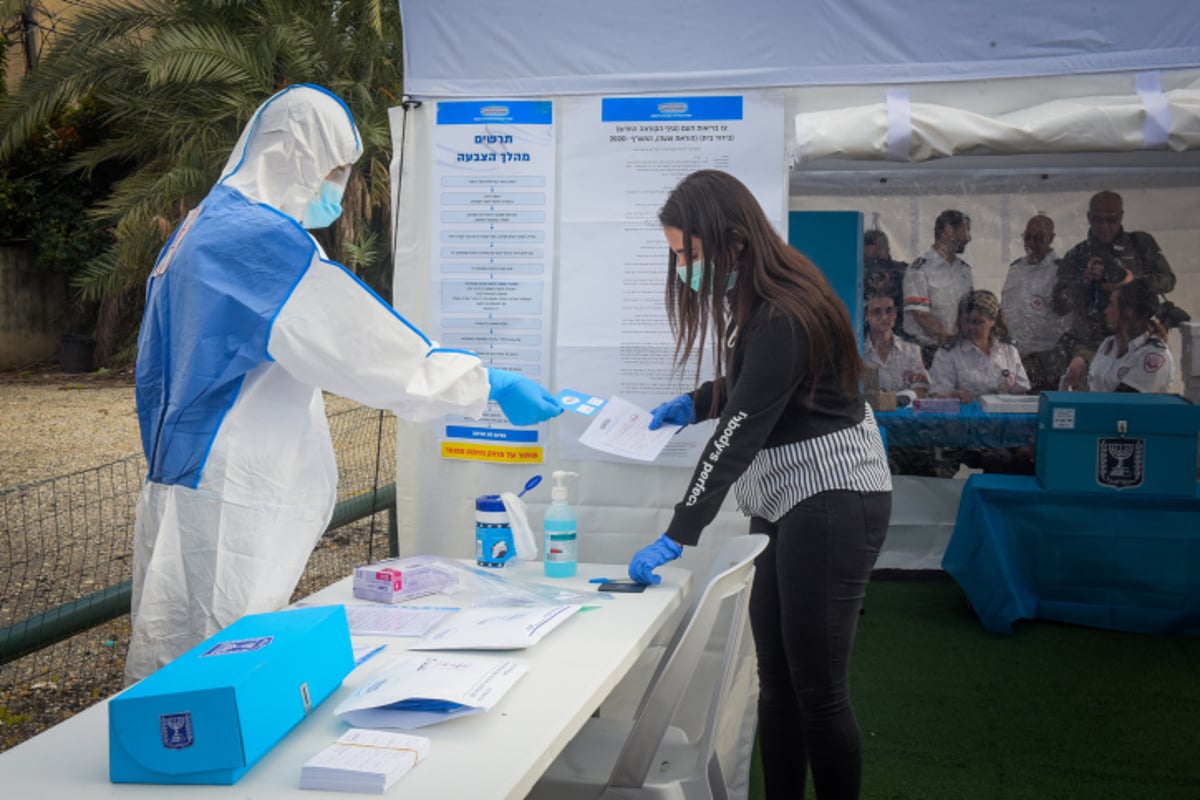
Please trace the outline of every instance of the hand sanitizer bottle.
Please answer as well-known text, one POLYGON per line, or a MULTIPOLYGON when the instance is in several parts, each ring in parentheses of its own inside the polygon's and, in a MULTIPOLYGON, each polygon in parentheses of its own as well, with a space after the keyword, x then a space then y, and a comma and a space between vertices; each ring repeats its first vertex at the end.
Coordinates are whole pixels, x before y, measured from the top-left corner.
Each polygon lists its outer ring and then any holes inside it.
POLYGON ((567 487, 562 482, 569 477, 578 477, 577 473, 558 470, 552 473, 555 483, 551 493, 551 502, 544 515, 544 572, 547 577, 571 577, 576 574, 577 564, 577 522, 574 510, 568 503, 567 487))

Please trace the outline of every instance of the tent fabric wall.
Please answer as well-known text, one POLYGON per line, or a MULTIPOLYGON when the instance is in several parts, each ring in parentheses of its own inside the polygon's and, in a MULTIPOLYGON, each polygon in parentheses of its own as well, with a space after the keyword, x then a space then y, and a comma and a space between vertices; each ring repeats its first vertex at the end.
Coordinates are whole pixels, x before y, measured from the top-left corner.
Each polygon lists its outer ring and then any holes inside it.
POLYGON ((1035 0, 958 0, 954 2, 847 0, 747 0, 738 4, 720 0, 611 0, 605 2, 518 0, 483 5, 471 0, 401 0, 406 90, 413 97, 491 96, 511 97, 708 90, 738 88, 920 83, 1189 67, 1200 64, 1200 20, 1189 0, 1131 5, 1124 0, 1093 0, 1087 3, 1048 3, 1035 0))

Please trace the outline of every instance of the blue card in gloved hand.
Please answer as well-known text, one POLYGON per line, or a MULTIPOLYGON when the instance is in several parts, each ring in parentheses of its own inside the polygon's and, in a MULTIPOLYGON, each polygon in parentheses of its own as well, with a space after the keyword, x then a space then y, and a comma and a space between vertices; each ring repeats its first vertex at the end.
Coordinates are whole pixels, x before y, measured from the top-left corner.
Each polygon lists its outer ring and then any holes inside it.
POLYGON ((586 416, 591 416, 606 404, 607 400, 596 396, 569 389, 564 389, 555 396, 565 409, 586 416))

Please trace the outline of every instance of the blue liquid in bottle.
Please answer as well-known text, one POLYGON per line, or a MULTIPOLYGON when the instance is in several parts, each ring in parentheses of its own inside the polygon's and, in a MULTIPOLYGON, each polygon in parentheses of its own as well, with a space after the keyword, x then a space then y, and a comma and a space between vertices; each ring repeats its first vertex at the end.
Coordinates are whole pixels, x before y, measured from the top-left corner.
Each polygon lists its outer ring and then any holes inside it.
POLYGON ((576 473, 556 471, 552 474, 558 484, 552 488, 552 501, 544 516, 544 572, 547 577, 573 577, 577 570, 577 523, 574 509, 567 503, 567 488, 561 484, 563 479, 576 473))

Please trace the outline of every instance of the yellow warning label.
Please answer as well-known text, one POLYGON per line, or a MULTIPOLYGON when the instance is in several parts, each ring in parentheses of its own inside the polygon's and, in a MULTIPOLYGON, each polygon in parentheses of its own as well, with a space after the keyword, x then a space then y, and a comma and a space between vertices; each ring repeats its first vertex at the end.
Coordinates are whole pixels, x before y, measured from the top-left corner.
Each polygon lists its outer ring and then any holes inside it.
POLYGON ((543 448, 539 446, 524 447, 502 446, 444 441, 440 444, 442 458, 500 463, 539 464, 543 462, 543 448))

